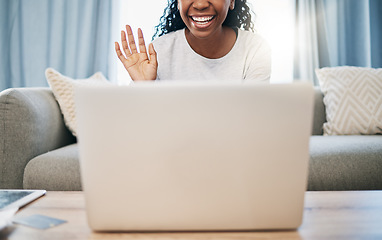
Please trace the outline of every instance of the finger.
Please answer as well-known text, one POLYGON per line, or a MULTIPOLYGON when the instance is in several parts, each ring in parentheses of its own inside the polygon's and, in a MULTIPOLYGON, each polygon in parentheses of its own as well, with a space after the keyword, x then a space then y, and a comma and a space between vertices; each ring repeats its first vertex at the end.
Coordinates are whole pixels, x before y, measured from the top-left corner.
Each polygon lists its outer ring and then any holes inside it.
POLYGON ((119 42, 115 42, 115 50, 117 54, 118 57, 122 63, 126 60, 126 59, 122 53, 120 49, 120 47, 118 43, 119 42))
POLYGON ((130 26, 128 25, 126 25, 127 34, 129 47, 132 54, 137 53, 137 50, 133 34, 130 26))
POLYGON ((146 53, 146 48, 144 39, 142 30, 139 27, 138 30, 138 37, 139 49, 140 53, 146 53))
POLYGON ((129 50, 128 44, 126 38, 126 33, 123 31, 121 31, 121 39, 123 50, 125 53, 127 57, 131 55, 130 48, 129 50))
POLYGON ((152 43, 151 44, 150 42, 149 47, 150 63, 154 64, 154 65, 158 66, 157 59, 157 54, 152 43))

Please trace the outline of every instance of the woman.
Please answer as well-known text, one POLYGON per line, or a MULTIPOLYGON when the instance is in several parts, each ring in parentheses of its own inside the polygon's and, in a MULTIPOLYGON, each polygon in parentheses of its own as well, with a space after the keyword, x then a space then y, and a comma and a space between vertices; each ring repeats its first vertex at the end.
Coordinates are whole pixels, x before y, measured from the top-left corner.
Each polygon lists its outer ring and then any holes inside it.
POLYGON ((245 0, 171 0, 158 26, 155 36, 159 36, 149 46, 147 52, 141 29, 138 29, 138 52, 130 26, 126 25, 127 39, 125 31, 121 32, 122 47, 125 55, 121 51, 118 43, 114 44, 118 56, 133 80, 199 80, 208 79, 231 80, 236 79, 260 81, 269 81, 271 65, 271 52, 269 47, 262 37, 247 30, 254 29, 251 20, 250 10, 245 0))

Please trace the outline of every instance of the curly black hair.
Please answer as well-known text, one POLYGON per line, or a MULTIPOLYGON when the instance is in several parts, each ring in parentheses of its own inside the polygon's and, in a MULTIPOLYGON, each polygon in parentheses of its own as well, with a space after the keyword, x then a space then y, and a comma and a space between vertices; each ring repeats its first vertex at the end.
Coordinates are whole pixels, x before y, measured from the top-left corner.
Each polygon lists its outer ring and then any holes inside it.
MULTIPOLYGON (((178 0, 168 0, 168 5, 165 9, 163 15, 160 19, 160 23, 155 27, 155 32, 152 38, 152 40, 165 34, 181 29, 185 28, 186 26, 181 18, 180 13, 178 9, 178 0)), ((233 10, 229 10, 226 18, 224 22, 223 21, 223 26, 228 26, 234 28, 236 27, 241 29, 254 31, 254 25, 252 21, 251 9, 248 5, 247 0, 235 0, 235 5, 233 10)))

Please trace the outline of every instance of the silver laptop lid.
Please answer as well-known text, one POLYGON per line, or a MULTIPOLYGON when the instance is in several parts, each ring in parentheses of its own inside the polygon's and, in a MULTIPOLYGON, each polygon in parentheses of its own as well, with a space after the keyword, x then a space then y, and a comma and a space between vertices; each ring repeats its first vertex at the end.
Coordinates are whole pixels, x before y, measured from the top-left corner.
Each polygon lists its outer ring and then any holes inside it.
POLYGON ((82 178, 89 224, 93 230, 137 231, 178 230, 237 230, 260 229, 285 229, 296 228, 301 225, 309 155, 309 139, 312 125, 313 89, 310 84, 251 85, 235 84, 182 84, 166 84, 136 84, 126 87, 81 87, 76 90, 76 100, 78 119, 78 135, 82 178))

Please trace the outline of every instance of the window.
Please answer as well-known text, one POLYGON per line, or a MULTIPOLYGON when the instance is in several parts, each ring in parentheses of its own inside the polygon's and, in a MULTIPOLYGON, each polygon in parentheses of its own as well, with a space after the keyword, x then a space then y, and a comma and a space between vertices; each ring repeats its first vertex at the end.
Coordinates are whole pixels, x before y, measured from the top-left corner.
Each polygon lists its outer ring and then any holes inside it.
POLYGON ((255 20, 255 28, 259 34, 263 36, 267 40, 271 47, 272 51, 272 64, 271 83, 278 83, 293 82, 293 65, 294 43, 294 0, 247 0, 252 3, 252 8, 256 15, 255 20))
MULTIPOLYGON (((293 0, 248 0, 252 5, 253 10, 256 14, 255 21, 255 26, 256 32, 262 35, 268 42, 272 49, 272 73, 271 82, 276 83, 291 82, 293 79, 293 57, 294 35, 294 7, 293 0)), ((167 5, 167 0, 144 0, 142 1, 130 0, 121 1, 120 16, 120 29, 125 29, 125 25, 128 24, 132 26, 135 36, 138 28, 143 30, 146 45, 150 42, 154 31, 154 27, 159 24, 159 20, 163 13, 164 9, 167 5), (139 9, 145 9, 144 13, 139 9)), ((125 85, 131 81, 129 76, 122 64, 118 64, 118 82, 125 85)))

